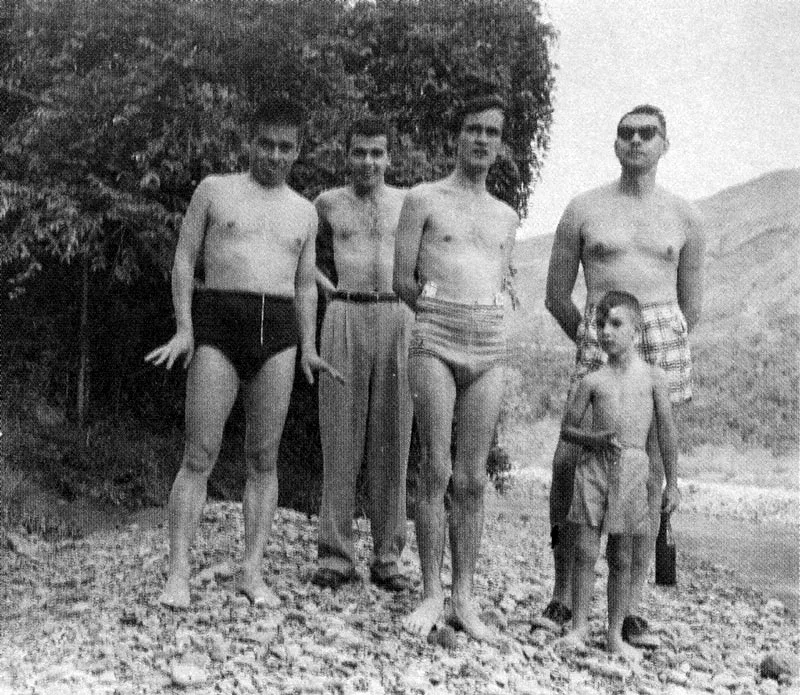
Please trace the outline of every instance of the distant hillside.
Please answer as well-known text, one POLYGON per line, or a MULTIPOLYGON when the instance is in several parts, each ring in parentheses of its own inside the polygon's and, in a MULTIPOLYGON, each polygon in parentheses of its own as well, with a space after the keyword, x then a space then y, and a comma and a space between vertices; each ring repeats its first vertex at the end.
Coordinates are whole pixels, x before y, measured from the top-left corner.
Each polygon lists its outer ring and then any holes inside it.
MULTIPOLYGON (((697 202, 706 222, 708 253, 706 257, 703 316, 692 338, 696 361, 697 394, 691 417, 698 419, 696 434, 689 439, 700 444, 704 435, 722 437, 728 429, 745 442, 756 441, 783 451, 797 447, 798 420, 798 368, 800 292, 800 170, 777 171, 720 192, 697 202)), ((570 366, 573 347, 543 307, 546 276, 553 235, 518 242, 515 255, 518 272, 515 284, 523 306, 512 317, 512 338, 516 351, 538 364, 525 367, 540 392, 561 389, 570 366), (549 379, 541 370, 559 371, 557 380, 549 379)), ((585 292, 581 277, 575 295, 576 305, 582 308, 585 292)), ((542 392, 537 397, 540 405, 536 412, 550 409, 551 400, 542 392)))

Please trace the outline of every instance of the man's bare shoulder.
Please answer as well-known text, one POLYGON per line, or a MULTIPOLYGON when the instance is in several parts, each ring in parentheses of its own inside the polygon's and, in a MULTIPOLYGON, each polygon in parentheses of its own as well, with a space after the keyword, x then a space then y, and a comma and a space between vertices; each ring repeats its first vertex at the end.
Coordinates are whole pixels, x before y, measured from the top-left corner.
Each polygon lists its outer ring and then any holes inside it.
POLYGON ((318 195, 314 201, 314 205, 320 214, 327 212, 336 207, 342 201, 349 197, 349 190, 347 186, 343 186, 324 191, 318 195))

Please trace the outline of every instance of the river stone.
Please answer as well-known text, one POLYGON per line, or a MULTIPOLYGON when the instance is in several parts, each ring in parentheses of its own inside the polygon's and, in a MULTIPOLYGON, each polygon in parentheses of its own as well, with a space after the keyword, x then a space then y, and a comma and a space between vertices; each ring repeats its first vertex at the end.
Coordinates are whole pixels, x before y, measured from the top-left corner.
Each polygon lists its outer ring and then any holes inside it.
POLYGON ((793 677, 798 675, 800 668, 800 664, 796 656, 788 652, 771 652, 762 659, 759 670, 762 677, 778 680, 783 676, 793 677))

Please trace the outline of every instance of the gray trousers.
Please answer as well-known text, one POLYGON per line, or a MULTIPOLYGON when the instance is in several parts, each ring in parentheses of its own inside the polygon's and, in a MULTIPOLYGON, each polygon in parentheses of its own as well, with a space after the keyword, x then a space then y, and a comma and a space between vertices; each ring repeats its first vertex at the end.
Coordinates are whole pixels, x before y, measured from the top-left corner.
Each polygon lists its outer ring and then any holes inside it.
POLYGON ((413 410, 407 371, 407 358, 413 314, 405 304, 397 302, 355 302, 335 300, 327 307, 321 335, 321 356, 344 376, 345 384, 321 374, 319 388, 319 417, 324 466, 323 495, 319 523, 319 566, 346 573, 354 569, 353 521, 357 478, 364 461, 367 469, 369 503, 368 510, 373 540, 372 568, 384 578, 399 572, 399 560, 406 538, 405 490, 413 410))

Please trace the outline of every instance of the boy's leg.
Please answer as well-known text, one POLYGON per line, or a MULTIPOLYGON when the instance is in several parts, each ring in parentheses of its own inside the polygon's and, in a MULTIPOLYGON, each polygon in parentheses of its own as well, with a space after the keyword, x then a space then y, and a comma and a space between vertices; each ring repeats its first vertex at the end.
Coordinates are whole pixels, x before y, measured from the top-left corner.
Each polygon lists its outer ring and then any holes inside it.
POLYGON ((629 609, 633 571, 637 562, 646 566, 648 559, 647 549, 649 540, 647 536, 631 536, 614 534, 609 536, 606 551, 609 567, 609 572, 607 588, 608 604, 608 622, 607 647, 610 652, 619 654, 627 658, 637 659, 641 654, 622 640, 622 626, 629 609))
POLYGON ((235 369, 219 350, 202 344, 196 350, 189 368, 186 389, 185 416, 185 444, 181 467, 174 481, 168 504, 170 551, 168 578, 159 600, 162 604, 177 608, 184 608, 189 606, 189 552, 206 498, 206 484, 220 449, 225 424, 235 401, 239 383, 235 369))
POLYGON ((601 529, 579 524, 576 528, 574 560, 572 578, 572 628, 565 639, 571 643, 585 642, 589 634, 589 625, 588 620, 595 579, 595 566, 599 554, 601 535, 601 529))

